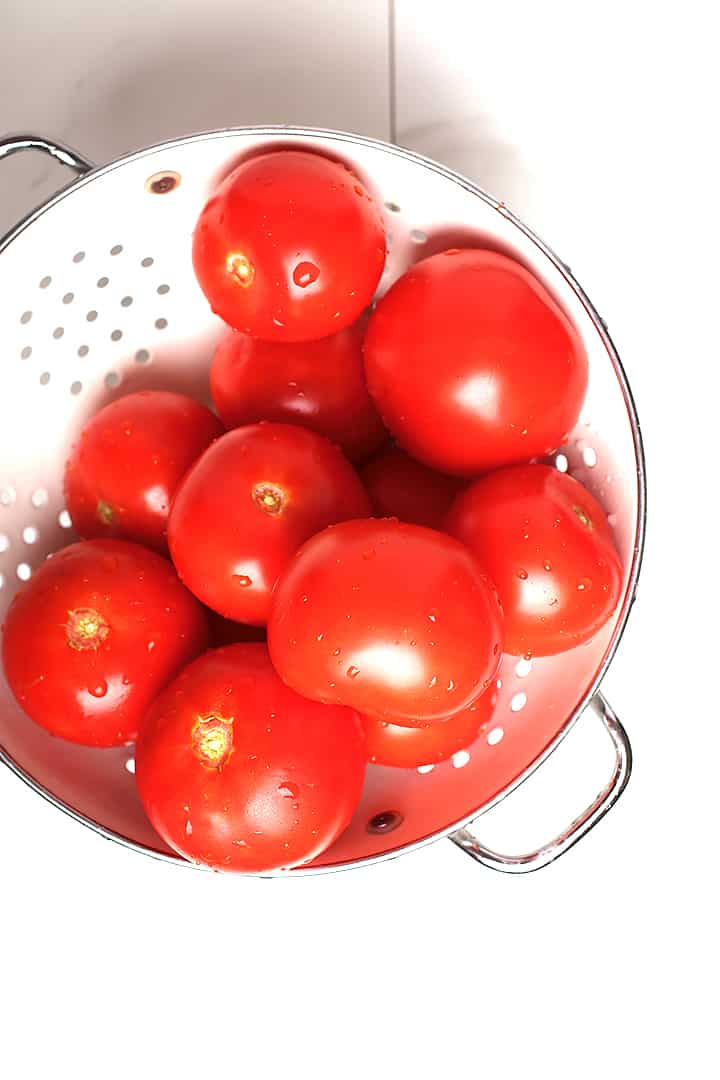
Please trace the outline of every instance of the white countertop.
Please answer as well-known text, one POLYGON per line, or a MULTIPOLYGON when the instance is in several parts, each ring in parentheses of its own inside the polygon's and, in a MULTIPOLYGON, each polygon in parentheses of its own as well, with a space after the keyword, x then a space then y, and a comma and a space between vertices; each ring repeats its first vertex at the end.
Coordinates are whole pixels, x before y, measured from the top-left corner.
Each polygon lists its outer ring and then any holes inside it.
MULTIPOLYGON (((650 498, 647 555, 631 623, 603 686, 634 742, 635 772, 628 790, 612 813, 562 861, 534 876, 510 877, 486 871, 446 841, 376 867, 293 882, 231 879, 157 864, 104 841, 47 805, 7 771, 0 771, 0 837, 2 844, 0 1003, 3 1073, 10 1080, 69 1073, 78 1079, 140 1076, 499 1077, 711 1076, 715 1056, 709 983, 717 955, 717 892, 711 888, 718 739, 717 657, 718 563, 717 456, 718 330, 716 111, 719 89, 709 4, 692 0, 673 10, 645 2, 503 4, 396 0, 396 139, 473 177, 528 221, 573 268, 609 325, 634 390, 646 441, 650 498)), ((384 0, 345 5, 297 0, 127 3, 107 8, 90 0, 9 0, 0 12, 0 131, 33 131, 63 139, 97 161, 193 130, 252 123, 302 123, 390 137, 388 9, 384 0)), ((578 727, 541 771, 487 820, 487 842, 522 849, 561 827, 599 787, 594 736, 578 727)), ((30 156, 1 163, 0 232, 65 180, 60 169, 30 156)))

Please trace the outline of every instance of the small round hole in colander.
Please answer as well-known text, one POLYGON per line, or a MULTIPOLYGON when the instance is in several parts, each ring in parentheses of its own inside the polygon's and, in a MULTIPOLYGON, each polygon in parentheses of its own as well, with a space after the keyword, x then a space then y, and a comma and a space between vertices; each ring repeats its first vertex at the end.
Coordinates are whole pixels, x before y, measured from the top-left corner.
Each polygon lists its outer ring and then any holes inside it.
MULTIPOLYGON (((638 574, 644 511, 644 485, 639 431, 626 380, 603 324, 565 266, 500 204, 448 170, 399 148, 355 136, 284 128, 237 130, 198 135, 143 151, 86 175, 30 216, 0 246, 0 338, 6 358, 0 379, 0 620, 15 592, 43 559, 75 536, 62 500, 62 469, 75 435, 92 413, 116 395, 146 387, 175 389, 208 400, 208 360, 224 326, 212 315, 194 279, 190 251, 191 231, 214 183, 236 161, 269 145, 304 145, 344 161, 366 181, 384 211, 391 242, 381 293, 412 263, 441 247, 472 244, 502 250, 530 268, 573 319, 590 359, 590 380, 583 418, 553 459, 558 468, 572 473, 593 492, 608 512, 625 570, 625 595, 613 619, 591 643, 561 655, 525 662, 504 656, 498 678, 498 703, 492 721, 472 745, 447 762, 408 770, 369 765, 362 799, 350 827, 328 851, 302 872, 347 866, 395 853, 459 828, 519 782, 561 738, 596 688, 624 627, 638 574)), ((101 833, 146 852, 175 860, 146 820, 134 787, 131 750, 92 750, 56 741, 21 714, 0 673, 0 747, 4 760, 37 790, 101 833)))

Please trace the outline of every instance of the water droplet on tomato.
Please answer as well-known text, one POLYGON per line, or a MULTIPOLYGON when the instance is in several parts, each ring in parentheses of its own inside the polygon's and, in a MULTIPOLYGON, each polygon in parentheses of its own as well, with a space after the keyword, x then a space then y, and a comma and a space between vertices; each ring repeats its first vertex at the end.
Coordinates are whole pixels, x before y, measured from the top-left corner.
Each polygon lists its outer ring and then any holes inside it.
POLYGON ((307 261, 303 261, 298 263, 293 272, 293 280, 294 284, 301 288, 305 288, 315 283, 320 275, 320 269, 314 263, 307 261))
POLYGON ((297 799, 299 795, 299 787, 295 784, 289 781, 284 781, 278 786, 277 790, 280 795, 285 798, 297 799))
POLYGON ((434 675, 429 682, 428 685, 429 688, 432 688, 437 684, 438 680, 436 675, 434 675))
POLYGON ((592 587, 592 581, 588 578, 583 578, 577 585, 577 591, 589 591, 592 587))
POLYGON ((103 678, 94 685, 88 688, 89 694, 95 698, 100 699, 105 697, 108 691, 108 687, 107 683, 103 678))
POLYGON ((353 679, 357 678, 361 672, 356 666, 352 665, 346 671, 348 678, 353 679))
POLYGON ((517 577, 522 580, 526 580, 528 577, 528 573, 526 570, 522 569, 517 571, 517 577))
POLYGON ((147 649, 148 653, 152 653, 154 651, 156 644, 154 641, 150 641, 149 643, 148 641, 147 649))
POLYGON ((341 653, 341 649, 339 648, 335 648, 332 653, 333 656, 339 656, 341 653))
POLYGON ((552 568, 550 563, 546 560, 543 564, 543 566, 544 570, 549 572, 552 568))
POLYGON ((242 574, 241 575, 233 574, 232 579, 233 584, 240 587, 249 587, 252 583, 252 579, 248 575, 242 574))
POLYGON ((187 820, 185 824, 185 832, 186 836, 191 836, 193 831, 191 820, 187 820))

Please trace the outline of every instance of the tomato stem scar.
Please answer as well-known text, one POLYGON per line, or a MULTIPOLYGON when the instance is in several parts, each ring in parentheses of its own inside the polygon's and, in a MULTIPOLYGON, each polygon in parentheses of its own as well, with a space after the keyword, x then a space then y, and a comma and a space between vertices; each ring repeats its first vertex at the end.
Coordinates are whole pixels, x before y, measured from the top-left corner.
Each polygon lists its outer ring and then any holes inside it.
POLYGON ((89 650, 97 650, 107 638, 110 630, 109 624, 101 614, 94 609, 86 608, 79 608, 68 612, 68 620, 65 627, 68 646, 78 651, 89 650))
POLYGON ((252 284, 255 276, 255 269, 253 265, 247 257, 240 253, 229 254, 226 260, 226 267, 227 271, 241 286, 246 288, 252 284))
POLYGON ((227 718, 213 714, 206 716, 198 716, 192 731, 192 748, 200 762, 207 768, 221 770, 231 755, 233 746, 233 717, 227 718))
POLYGON ((112 506, 104 500, 99 500, 96 509, 97 515, 101 522, 106 525, 111 525, 115 518, 115 513, 112 506))
POLYGON ((269 483, 256 484, 253 490, 253 499, 256 505, 266 513, 272 516, 276 516, 282 512, 285 502, 285 495, 281 488, 269 483))
POLYGON ((584 526, 591 530, 593 529, 593 525, 592 521, 582 508, 576 505, 573 505, 573 511, 584 526))

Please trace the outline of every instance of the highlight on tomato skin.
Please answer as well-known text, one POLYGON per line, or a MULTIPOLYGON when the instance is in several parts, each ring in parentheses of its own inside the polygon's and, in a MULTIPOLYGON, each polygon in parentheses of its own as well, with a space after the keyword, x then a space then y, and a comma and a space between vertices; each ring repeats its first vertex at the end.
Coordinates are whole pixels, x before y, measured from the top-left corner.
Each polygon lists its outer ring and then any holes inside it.
POLYGON ((196 278, 213 311, 231 327, 264 341, 295 342, 324 338, 351 324, 370 303, 382 273, 386 254, 385 228, 380 211, 361 180, 345 166, 318 153, 298 150, 269 150, 240 163, 217 188, 200 215, 193 235, 193 262, 196 278))
POLYGON ((351 709, 308 701, 283 684, 272 667, 265 645, 247 642, 209 651, 187 667, 160 695, 147 715, 135 752, 137 786, 148 817, 162 838, 185 859, 219 870, 261 874, 305 864, 323 853, 348 826, 361 795, 366 755, 361 718, 351 709))
POLYGON ((384 421, 394 438, 412 457, 441 472, 471 477, 498 467, 547 455, 563 443, 578 419, 588 387, 588 360, 580 335, 571 320, 541 282, 520 263, 492 250, 456 249, 433 255, 413 265, 379 300, 371 316, 364 344, 367 385, 384 421))
POLYGON ((172 566, 157 554, 134 543, 117 540, 87 540, 68 546, 43 563, 16 595, 7 612, 3 629, 2 660, 9 687, 26 714, 50 733, 75 743, 97 747, 120 746, 134 740, 147 710, 155 696, 178 671, 208 646, 208 624, 202 607, 181 583, 172 566))
POLYGON ((446 519, 446 529, 472 550, 494 580, 504 612, 506 651, 521 657, 555 655, 590 640, 615 613, 622 594, 623 569, 605 511, 591 493, 573 477, 545 464, 527 464, 500 469, 475 481, 457 497, 446 519))
POLYGON ((373 764, 404 768, 413 768, 437 764, 450 758, 459 751, 468 748, 490 723, 497 701, 497 689, 492 685, 471 705, 446 719, 419 727, 412 727, 369 716, 363 717, 366 739, 368 761, 373 764))
POLYGON ((227 427, 232 428, 263 421, 291 423, 310 429, 336 443, 353 463, 365 461, 387 441, 388 435, 366 388, 362 352, 362 342, 367 323, 365 316, 346 329, 319 340, 295 343, 261 341, 236 331, 228 331, 217 346, 211 366, 211 391, 218 413, 227 427))
POLYGON ((392 520, 352 520, 326 529, 309 539, 292 559, 274 591, 268 629, 268 644, 274 665, 285 682, 310 699, 348 705, 364 714, 416 726, 443 719, 470 705, 494 678, 502 653, 503 619, 495 587, 468 548, 444 533, 392 520))

